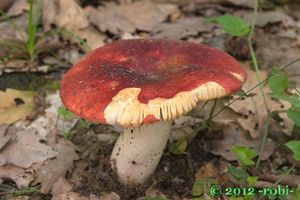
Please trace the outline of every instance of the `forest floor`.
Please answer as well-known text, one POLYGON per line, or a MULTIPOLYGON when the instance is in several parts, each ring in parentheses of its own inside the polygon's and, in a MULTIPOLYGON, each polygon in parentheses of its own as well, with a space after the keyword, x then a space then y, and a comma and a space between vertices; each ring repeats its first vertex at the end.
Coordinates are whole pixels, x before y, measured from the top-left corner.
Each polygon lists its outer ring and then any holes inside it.
POLYGON ((0 179, 0 199, 30 199, 121 200, 144 199, 150 200, 217 199, 300 199, 300 88, 300 61, 284 67, 300 57, 300 1, 284 0, 264 0, 259 3, 254 29, 250 30, 255 8, 254 1, 230 0, 120 0, 116 1, 58 0, 31 1, 23 0, 1 0, 0 5, 0 179), (64 108, 59 96, 60 81, 68 69, 91 50, 117 40, 132 38, 162 38, 187 41, 206 44, 225 51, 237 59, 247 71, 248 79, 243 88, 244 94, 238 94, 215 101, 203 102, 185 117, 175 120, 170 141, 155 172, 146 183, 135 188, 128 188, 119 183, 111 168, 110 156, 114 143, 122 130, 116 127, 88 122, 74 115, 64 108), (251 196, 248 189, 246 194, 233 196, 225 191, 216 198, 212 196, 210 189, 214 185, 220 185, 223 189, 231 187, 241 188, 255 188, 255 195, 251 196), (257 193, 262 188, 278 188, 278 184, 293 191, 288 194, 272 195, 257 193), (253 45, 256 57, 250 54, 253 45), (255 71, 256 59, 259 69, 255 71))

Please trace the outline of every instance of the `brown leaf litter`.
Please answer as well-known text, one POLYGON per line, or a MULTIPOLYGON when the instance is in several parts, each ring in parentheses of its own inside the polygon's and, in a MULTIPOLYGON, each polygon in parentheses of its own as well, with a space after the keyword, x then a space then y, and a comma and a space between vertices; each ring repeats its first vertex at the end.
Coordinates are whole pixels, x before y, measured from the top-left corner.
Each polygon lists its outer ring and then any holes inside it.
POLYGON ((55 0, 51 1, 44 1, 43 8, 43 25, 46 30, 51 30, 51 25, 56 25, 58 28, 66 30, 64 35, 68 35, 73 41, 79 42, 77 36, 87 41, 93 50, 94 49, 103 45, 105 37, 104 34, 98 31, 92 26, 87 18, 85 11, 73 0, 55 0), (51 9, 51 12, 47 11, 51 9))
MULTIPOLYGON (((234 103, 230 105, 231 110, 232 109, 241 115, 236 119, 242 127, 249 132, 252 138, 257 138, 263 135, 263 131, 265 128, 265 124, 268 114, 264 104, 264 100, 259 88, 259 86, 250 92, 247 97, 243 97, 238 100, 234 103)), ((263 88, 266 98, 268 107, 271 112, 274 111, 286 110, 290 107, 290 103, 283 101, 272 99, 270 95, 271 91, 268 85, 264 84, 263 88)), ((248 92, 247 91, 255 87, 258 83, 255 71, 250 70, 247 66, 248 79, 243 86, 244 91, 248 92)), ((279 113, 279 115, 283 121, 280 125, 284 133, 285 133, 289 136, 292 132, 294 124, 287 116, 286 113, 279 113)), ((261 82, 267 78, 267 72, 262 70, 260 72, 261 78, 261 82)), ((278 122, 272 119, 271 125, 278 122)))
POLYGON ((8 178, 16 182, 18 187, 24 186, 28 186, 33 179, 33 174, 36 171, 37 180, 41 180, 42 184, 42 190, 47 192, 52 188, 52 184, 60 177, 64 177, 66 172, 72 169, 74 160, 78 159, 77 155, 74 150, 74 146, 62 140, 61 139, 57 145, 57 138, 56 134, 61 135, 65 131, 69 131, 74 125, 78 119, 77 118, 69 119, 58 118, 58 109, 62 104, 57 93, 52 94, 48 94, 46 100, 51 105, 45 111, 44 115, 41 115, 33 121, 29 121, 23 120, 8 127, 8 125, 0 125, 0 136, 1 145, 0 152, 0 157, 4 159, 3 164, 8 163, 0 168, 1 173, 0 178, 8 178), (43 178, 44 173, 49 176, 49 179, 43 178), (49 158, 54 158, 53 160, 49 161, 49 158), (33 164, 38 162, 38 165, 33 164))
POLYGON ((162 22, 164 23, 159 23, 153 26, 153 28, 152 33, 154 38, 163 38, 179 40, 179 39, 186 38, 189 36, 194 36, 201 32, 211 32, 213 25, 207 21, 207 19, 200 17, 188 17, 190 18, 185 17, 178 20, 174 22, 170 23, 162 22))
POLYGON ((17 131, 14 138, 10 141, 9 145, 6 145, 0 152, 5 159, 7 163, 11 163, 17 166, 24 168, 29 168, 32 164, 36 163, 40 163, 48 159, 56 156, 57 154, 52 148, 47 145, 42 143, 44 138, 40 137, 37 133, 37 130, 32 128, 33 129, 21 130, 17 131))
POLYGON ((13 180, 16 184, 18 188, 27 187, 29 184, 34 178, 31 172, 24 169, 20 167, 16 166, 12 164, 8 164, 4 166, 0 166, 0 180, 3 179, 8 179, 13 180))
POLYGON ((34 102, 34 98, 36 95, 36 93, 31 91, 24 91, 12 89, 9 88, 4 91, 0 91, 0 124, 11 124, 19 120, 23 120, 30 116, 34 110, 35 103, 34 102))
POLYGON ((91 23, 95 25, 103 32, 108 31, 114 34, 119 34, 123 32, 127 32, 132 33, 138 30, 151 32, 156 24, 163 22, 167 17, 170 14, 177 11, 177 7, 173 4, 169 4, 165 3, 161 4, 154 3, 151 1, 142 0, 144 1, 136 1, 132 3, 127 4, 119 5, 113 2, 104 3, 104 6, 100 6, 96 9, 89 7, 88 10, 88 16, 91 23))
MULTIPOLYGON (((252 149, 258 154, 259 154, 262 142, 262 135, 258 138, 254 139, 250 137, 249 137, 248 133, 237 125, 232 123, 232 124, 225 126, 223 130, 223 138, 224 139, 220 140, 213 141, 211 152, 212 153, 216 155, 220 155, 227 160, 230 161, 236 160, 237 158, 232 149, 233 146, 241 146, 248 147, 252 149)), ((275 143, 269 138, 266 142, 266 146, 262 155, 262 160, 265 160, 269 158, 272 154, 275 148, 275 143)))
POLYGON ((42 184, 41 191, 41 192, 46 193, 47 193, 52 190, 53 185, 60 177, 64 177, 67 171, 71 171, 73 167, 73 161, 79 159, 79 157, 74 150, 74 148, 71 143, 67 141, 61 140, 58 144, 57 148, 58 154, 55 159, 51 160, 50 159, 47 163, 37 170, 36 175, 35 173, 36 178, 35 182, 39 182, 42 184))
POLYGON ((1 1, 0 2, 0 10, 5 11, 10 7, 13 2, 13 0, 3 0, 1 1))

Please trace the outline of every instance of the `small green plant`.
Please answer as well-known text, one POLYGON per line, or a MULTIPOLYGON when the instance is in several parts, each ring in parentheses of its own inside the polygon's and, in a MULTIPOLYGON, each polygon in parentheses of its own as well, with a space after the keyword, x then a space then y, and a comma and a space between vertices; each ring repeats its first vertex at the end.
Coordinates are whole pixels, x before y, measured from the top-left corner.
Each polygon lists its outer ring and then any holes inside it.
MULTIPOLYGON (((266 99, 266 95, 262 87, 262 85, 266 80, 272 91, 272 97, 282 100, 290 101, 292 107, 287 110, 288 117, 293 120, 296 125, 300 127, 300 103, 299 99, 300 93, 295 87, 296 93, 292 94, 288 92, 289 80, 288 76, 283 70, 289 66, 300 60, 299 58, 280 69, 274 69, 268 78, 262 81, 256 56, 253 46, 252 41, 256 21, 256 17, 258 9, 259 0, 254 0, 254 11, 251 25, 248 25, 247 22, 236 16, 226 14, 210 20, 211 22, 221 25, 225 32, 232 36, 239 37, 247 36, 248 40, 248 44, 254 68, 255 68, 258 85, 248 91, 239 93, 239 98, 243 96, 247 96, 247 93, 259 86, 261 96, 263 96, 264 106, 268 114, 265 124, 263 140, 256 164, 253 160, 257 155, 256 152, 251 149, 246 147, 236 146, 232 148, 233 151, 236 155, 239 162, 243 167, 236 167, 230 166, 228 170, 231 175, 237 180, 242 187, 254 187, 259 177, 249 175, 246 169, 254 165, 257 171, 258 169, 265 146, 268 135, 270 123, 273 116, 269 109, 269 106, 266 99)), ((300 141, 290 141, 285 145, 293 151, 294 160, 300 159, 300 141)), ((286 176, 293 170, 294 166, 287 170, 285 174, 286 176)), ((252 199, 252 196, 245 196, 246 200, 252 199)), ((273 185, 276 185, 282 180, 280 179, 273 185)), ((223 110, 214 115, 214 117, 223 110)), ((233 100, 230 104, 234 102, 233 100)), ((294 193, 295 197, 296 193, 294 193)))
MULTIPOLYGON (((240 97, 245 96, 249 92, 259 86, 261 96, 263 97, 264 106, 268 114, 267 118, 265 122, 263 140, 256 164, 255 168, 258 169, 262 156, 265 146, 268 135, 270 124, 273 114, 270 110, 266 99, 266 95, 262 88, 262 84, 267 80, 272 92, 272 97, 282 100, 285 100, 291 103, 292 107, 287 110, 287 114, 290 119, 292 119, 297 126, 300 126, 300 93, 295 87, 296 94, 292 94, 288 93, 289 79, 287 75, 283 70, 300 60, 299 58, 280 69, 273 69, 271 75, 266 79, 262 81, 261 78, 258 64, 255 52, 253 47, 252 40, 253 35, 255 26, 259 0, 254 0, 254 9, 253 13, 252 22, 250 26, 247 22, 240 18, 239 17, 228 14, 223 15, 216 18, 210 19, 210 22, 218 24, 223 27, 225 32, 232 36, 241 37, 247 36, 248 40, 248 45, 250 52, 254 68, 255 68, 258 85, 248 91, 240 93, 240 97)), ((254 161, 252 161, 251 156, 257 156, 254 153, 241 147, 233 149, 237 156, 240 162, 245 165, 253 165, 254 161)), ((223 110, 214 115, 214 117, 223 110)), ((230 104, 234 102, 233 100, 230 104)))
POLYGON ((289 81, 288 75, 284 72, 283 71, 279 71, 279 69, 275 68, 273 68, 271 75, 271 76, 268 81, 268 83, 273 93, 277 95, 284 95, 288 89, 289 81))
POLYGON ((222 26, 225 32, 233 36, 243 36, 247 35, 250 31, 250 26, 247 24, 248 23, 239 17, 233 15, 227 14, 223 15, 216 18, 213 18, 209 20, 210 22, 218 24, 222 26))
POLYGON ((169 144, 168 148, 170 152, 176 155, 179 155, 184 154, 187 148, 187 144, 188 144, 187 140, 185 137, 180 139, 179 140, 169 144))
POLYGON ((34 187, 27 187, 21 188, 19 189, 14 186, 13 186, 6 184, 0 184, 0 200, 2 195, 6 195, 9 194, 14 197, 18 196, 31 195, 41 192, 40 191, 38 188, 34 187))
POLYGON ((37 50, 36 46, 37 42, 37 38, 38 28, 40 24, 40 20, 42 9, 43 0, 38 0, 37 2, 37 6, 34 5, 36 5, 34 0, 29 0, 29 4, 28 23, 27 32, 27 36, 26 38, 20 28, 14 22, 14 21, 9 18, 5 13, 0 10, 0 15, 4 17, 11 25, 21 36, 24 41, 24 43, 23 44, 15 41, 1 40, 0 41, 0 46, 10 49, 10 53, 14 54, 13 53, 19 50, 26 51, 28 55, 28 59, 32 62, 35 60, 39 52, 37 50))
POLYGON ((37 37, 38 27, 40 22, 41 12, 42 8, 43 0, 39 0, 38 2, 37 9, 34 5, 34 0, 29 0, 29 5, 30 5, 29 9, 28 24, 28 29, 27 34, 28 32, 28 37, 26 43, 26 48, 28 52, 30 60, 33 61, 35 60, 38 52, 36 51, 37 37))
POLYGON ((95 123, 88 121, 84 119, 79 119, 79 127, 84 128, 88 128, 93 124, 95 123))
MULTIPOLYGON (((215 22, 223 27, 225 32, 233 36, 244 37, 242 36, 247 36, 248 42, 248 46, 250 51, 251 57, 256 74, 256 76, 258 83, 262 82, 258 64, 255 51, 254 50, 252 40, 256 22, 256 16, 257 16, 259 0, 254 0, 254 8, 251 26, 245 21, 239 17, 227 14, 218 17, 211 20, 211 22, 215 22)), ((258 84, 259 89, 261 94, 263 98, 264 106, 268 114, 268 119, 267 117, 263 140, 260 152, 259 153, 258 159, 256 163, 256 169, 258 169, 261 159, 265 146, 268 134, 269 127, 270 123, 269 122, 271 117, 271 113, 267 102, 266 95, 261 84, 258 84)))
POLYGON ((236 155, 241 164, 243 164, 245 166, 250 166, 255 165, 255 162, 253 160, 257 155, 255 151, 247 147, 239 146, 235 146, 231 148, 233 149, 232 150, 236 155))
POLYGON ((293 153, 293 157, 296 161, 300 161, 300 140, 292 140, 294 141, 290 141, 286 143, 285 142, 285 146, 287 146, 293 153))
POLYGON ((207 200, 209 196, 210 198, 210 188, 214 185, 218 185, 218 181, 216 179, 210 178, 206 178, 203 180, 196 180, 193 185, 192 192, 193 200, 198 200, 203 199, 203 196, 207 197, 207 200))
POLYGON ((70 119, 76 117, 76 115, 64 107, 60 107, 58 111, 58 114, 60 117, 70 119))
POLYGON ((300 98, 300 92, 295 88, 296 93, 292 93, 292 94, 287 92, 289 85, 289 81, 288 76, 286 73, 282 72, 277 69, 273 69, 272 75, 270 79, 269 78, 268 83, 272 91, 272 97, 290 102, 292 106, 287 110, 287 114, 290 119, 294 121, 294 123, 298 126, 300 126, 300 101, 299 96, 300 98))
POLYGON ((63 134, 63 137, 66 139, 70 139, 71 138, 73 134, 69 131, 65 131, 63 134))
POLYGON ((242 187, 246 187, 247 185, 247 179, 249 176, 248 171, 247 173, 246 169, 239 167, 229 166, 228 171, 231 176, 238 181, 239 185, 242 187))

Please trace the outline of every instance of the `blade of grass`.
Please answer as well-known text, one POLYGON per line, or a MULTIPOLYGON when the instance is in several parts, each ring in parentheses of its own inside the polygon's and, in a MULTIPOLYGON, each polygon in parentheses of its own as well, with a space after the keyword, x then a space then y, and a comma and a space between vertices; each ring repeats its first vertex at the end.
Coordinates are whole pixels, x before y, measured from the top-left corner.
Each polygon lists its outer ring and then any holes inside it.
POLYGON ((0 46, 11 48, 20 49, 26 50, 23 44, 18 43, 17 41, 1 40, 0 41, 0 46))
POLYGON ((43 1, 44 0, 39 0, 37 8, 34 7, 34 0, 30 0, 29 3, 29 7, 28 26, 28 38, 26 44, 27 50, 29 54, 30 60, 32 61, 35 59, 36 49, 37 34, 39 22, 40 22, 41 12, 43 1), (36 8, 36 12, 35 10, 36 8))

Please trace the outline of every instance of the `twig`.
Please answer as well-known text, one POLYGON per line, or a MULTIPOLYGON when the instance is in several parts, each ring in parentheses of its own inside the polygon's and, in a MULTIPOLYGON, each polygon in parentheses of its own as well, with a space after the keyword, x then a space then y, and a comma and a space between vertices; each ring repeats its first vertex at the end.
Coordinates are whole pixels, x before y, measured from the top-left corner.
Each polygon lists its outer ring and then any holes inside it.
POLYGON ((294 163, 290 169, 282 176, 274 183, 274 185, 278 185, 282 180, 288 176, 295 167, 296 165, 296 163, 294 163))
POLYGON ((217 100, 215 98, 213 104, 213 105, 209 114, 209 117, 207 121, 207 124, 209 124, 211 120, 216 107, 217 100))
MULTIPOLYGON (((256 22, 256 18, 258 9, 259 0, 255 0, 254 3, 254 9, 252 21, 250 32, 248 36, 248 44, 250 51, 251 56, 255 70, 256 74, 256 77, 259 83, 261 83, 261 78, 259 69, 255 52, 253 48, 252 39, 256 22)), ((259 89, 261 94, 262 95, 265 108, 268 113, 269 114, 270 114, 270 110, 269 110, 266 97, 264 92, 263 89, 262 85, 259 85, 259 89)))
MULTIPOLYGON (((288 185, 292 187, 297 187, 300 183, 300 176, 298 175, 284 175, 266 174, 260 174, 258 175, 260 179, 261 180, 262 180, 270 182, 276 182, 271 186, 278 185, 280 182, 281 184, 282 185, 288 185)), ((295 167, 292 166, 290 169, 295 167)))
POLYGON ((266 143, 267 143, 267 139, 270 125, 272 117, 270 113, 269 115, 268 113, 266 123, 264 127, 263 141, 262 142, 260 150, 257 161, 255 167, 256 171, 258 169, 260 162, 262 158, 266 143))
POLYGON ((254 186, 256 188, 269 188, 273 186, 273 183, 265 181, 257 181, 254 186))

